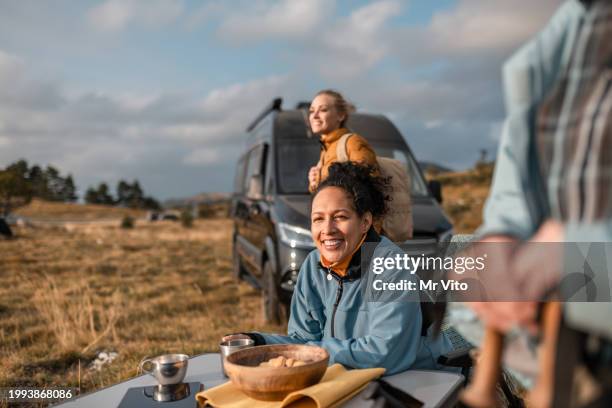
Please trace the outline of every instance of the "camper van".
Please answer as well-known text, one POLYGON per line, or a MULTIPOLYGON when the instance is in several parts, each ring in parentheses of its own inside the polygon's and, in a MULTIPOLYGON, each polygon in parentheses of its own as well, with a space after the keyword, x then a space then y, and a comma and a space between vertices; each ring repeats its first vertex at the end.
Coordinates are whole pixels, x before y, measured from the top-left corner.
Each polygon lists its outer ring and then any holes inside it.
MULTIPOLYGON (((307 254, 315 248, 310 232, 310 209, 311 197, 308 191, 307 172, 318 161, 321 147, 318 136, 311 134, 308 123, 308 103, 301 103, 293 109, 286 110, 282 109, 282 99, 277 98, 260 114, 246 130, 245 148, 237 163, 234 182, 231 210, 233 221, 233 273, 236 278, 245 280, 263 291, 262 309, 267 322, 277 322, 286 314, 300 267, 307 254)), ((410 175, 412 183, 413 221, 414 237, 408 243, 420 248, 435 247, 439 242, 450 240, 453 226, 438 204, 442 201, 440 185, 436 182, 426 182, 405 139, 391 121, 382 115, 352 113, 346 125, 349 129, 365 137, 379 156, 389 157, 403 161, 410 175)))

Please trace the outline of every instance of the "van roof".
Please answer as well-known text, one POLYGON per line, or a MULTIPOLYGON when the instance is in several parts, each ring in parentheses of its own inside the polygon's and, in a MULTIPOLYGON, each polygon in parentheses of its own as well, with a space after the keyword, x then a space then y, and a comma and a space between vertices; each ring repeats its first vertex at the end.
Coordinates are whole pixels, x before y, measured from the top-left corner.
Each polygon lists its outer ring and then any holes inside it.
MULTIPOLYGON (((384 115, 378 115, 362 113, 352 113, 347 123, 347 127, 351 130, 362 135, 367 135, 367 139, 376 139, 377 142, 390 143, 405 143, 403 137, 394 125, 384 115)), ((302 110, 289 110, 278 112, 275 121, 275 135, 277 139, 299 139, 308 137, 308 130, 306 124, 307 117, 302 110)))

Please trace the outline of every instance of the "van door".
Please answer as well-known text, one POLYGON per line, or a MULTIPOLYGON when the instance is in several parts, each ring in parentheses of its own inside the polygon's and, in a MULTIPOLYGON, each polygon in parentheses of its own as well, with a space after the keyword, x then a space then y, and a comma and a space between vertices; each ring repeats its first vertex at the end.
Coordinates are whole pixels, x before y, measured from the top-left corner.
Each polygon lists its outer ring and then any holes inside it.
POLYGON ((259 178, 261 187, 259 197, 251 198, 249 215, 247 223, 251 234, 251 242, 258 251, 258 256, 257 260, 259 268, 256 268, 255 273, 257 277, 263 276, 263 257, 265 253, 265 241, 270 232, 270 214, 269 205, 266 192, 266 173, 269 154, 268 155, 269 145, 264 143, 260 147, 258 152, 260 164, 257 168, 259 171, 257 175, 259 178))
POLYGON ((261 275, 262 258, 264 250, 264 244, 267 228, 266 214, 268 213, 263 192, 263 182, 265 178, 265 161, 267 149, 267 145, 263 143, 254 147, 249 151, 245 179, 245 188, 244 203, 240 211, 241 225, 239 228, 239 236, 237 240, 237 247, 245 266, 250 273, 256 277, 261 275))

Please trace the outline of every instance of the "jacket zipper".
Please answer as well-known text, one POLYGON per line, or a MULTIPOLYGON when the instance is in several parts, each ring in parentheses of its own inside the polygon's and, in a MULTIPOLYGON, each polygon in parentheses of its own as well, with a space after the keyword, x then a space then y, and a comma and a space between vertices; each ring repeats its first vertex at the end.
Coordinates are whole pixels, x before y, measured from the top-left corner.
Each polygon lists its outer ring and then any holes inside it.
MULTIPOLYGON (((338 287, 336 293, 336 297, 335 302, 333 306, 333 308, 331 320, 331 338, 335 337, 335 315, 343 293, 343 281, 340 277, 340 279, 336 278, 338 281, 338 287)), ((331 274, 331 269, 330 268, 327 272, 331 274)))

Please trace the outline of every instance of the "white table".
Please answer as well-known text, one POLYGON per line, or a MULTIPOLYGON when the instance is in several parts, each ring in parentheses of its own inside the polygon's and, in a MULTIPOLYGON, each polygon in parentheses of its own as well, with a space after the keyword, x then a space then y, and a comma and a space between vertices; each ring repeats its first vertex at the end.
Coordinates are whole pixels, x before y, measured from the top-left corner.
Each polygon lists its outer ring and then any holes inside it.
MULTIPOLYGON (((384 378, 392 385, 408 392, 418 399, 425 402, 426 407, 436 407, 443 408, 454 405, 464 377, 458 374, 435 371, 427 371, 411 370, 384 378)), ((96 408, 109 408, 118 406, 128 389, 134 387, 155 385, 155 379, 149 375, 143 375, 85 395, 60 405, 65 408, 77 407, 96 408)), ((201 382, 207 390, 228 380, 221 374, 220 354, 213 353, 196 356, 190 359, 185 382, 201 382)), ((346 404, 358 408, 354 402, 350 402, 346 404)))

